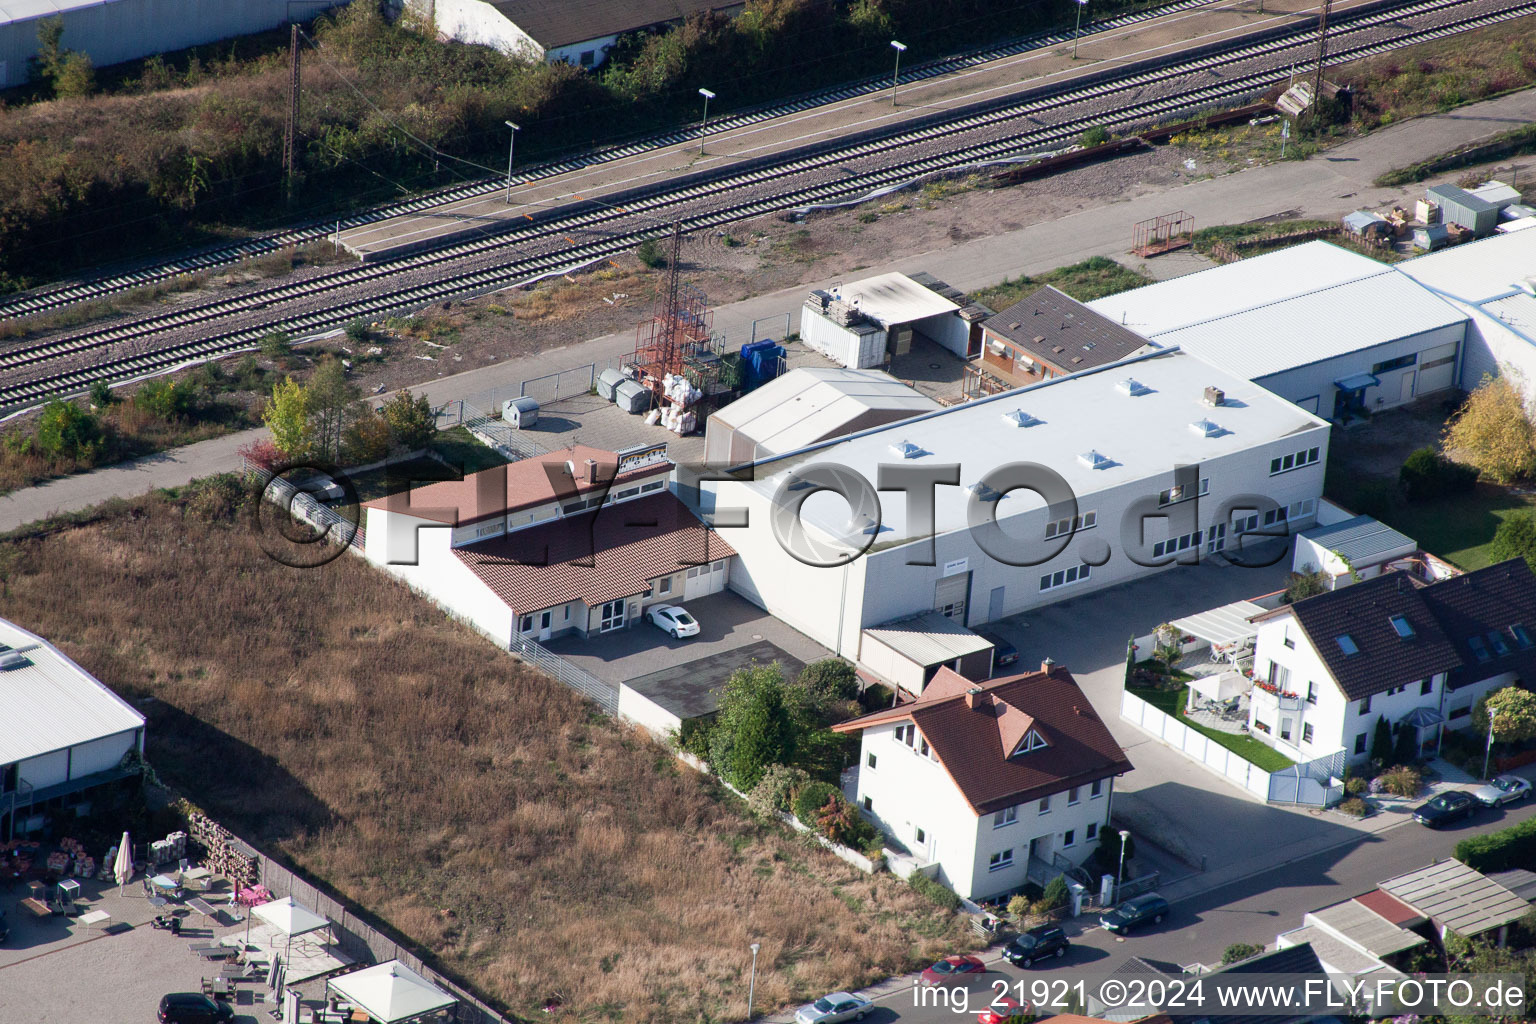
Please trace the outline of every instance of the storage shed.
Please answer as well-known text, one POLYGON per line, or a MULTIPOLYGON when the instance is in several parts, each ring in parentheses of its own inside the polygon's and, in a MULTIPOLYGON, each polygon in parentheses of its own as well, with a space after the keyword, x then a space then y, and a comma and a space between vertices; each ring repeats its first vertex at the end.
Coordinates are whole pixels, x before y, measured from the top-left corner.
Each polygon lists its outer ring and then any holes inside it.
POLYGON ((1371 211, 1358 210, 1344 216, 1341 220, 1341 225, 1346 233, 1362 238, 1383 237, 1391 234, 1391 223, 1385 218, 1371 211))
POLYGON ((1482 237, 1493 232, 1497 225, 1500 205, 1453 185, 1439 185, 1426 189, 1426 198, 1440 207, 1442 224, 1455 224, 1472 231, 1475 237, 1482 237))
POLYGON ((858 369, 883 365, 887 355, 902 355, 909 351, 914 334, 921 334, 963 358, 970 348, 971 325, 960 316, 960 304, 903 274, 893 273, 810 293, 801 314, 801 341, 842 365, 858 369))
POLYGON ((934 611, 863 630, 858 662, 860 666, 916 696, 944 666, 971 680, 980 681, 990 678, 994 644, 939 612, 934 611))
POLYGON ((531 397, 523 396, 507 400, 503 405, 502 412, 502 419, 513 428, 524 429, 531 427, 537 423, 540 409, 539 403, 531 397))
POLYGON ((1344 521, 1306 531, 1297 536, 1292 571, 1321 571, 1327 575, 1330 590, 1361 580, 1379 575, 1389 563, 1413 554, 1417 549, 1416 541, 1370 516, 1361 515, 1344 521))

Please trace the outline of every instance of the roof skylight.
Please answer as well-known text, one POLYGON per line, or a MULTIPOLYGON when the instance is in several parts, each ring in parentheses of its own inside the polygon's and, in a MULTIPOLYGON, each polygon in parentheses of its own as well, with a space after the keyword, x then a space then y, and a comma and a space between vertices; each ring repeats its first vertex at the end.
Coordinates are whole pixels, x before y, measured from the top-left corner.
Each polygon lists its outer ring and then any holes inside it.
POLYGON ((1215 437, 1224 434, 1225 430, 1219 425, 1208 419, 1201 419, 1190 424, 1190 429, 1198 435, 1206 437, 1215 437))
POLYGON ((1002 414, 1005 421, 1013 427, 1024 428, 1040 424, 1042 421, 1021 409, 1013 409, 1002 414))
POLYGON ((1117 389, 1126 395, 1134 397, 1149 393, 1151 389, 1133 378, 1127 378, 1116 385, 1117 389))
POLYGON ((1405 639, 1413 637, 1415 632, 1412 626, 1404 616, 1398 615, 1390 616, 1390 622, 1399 637, 1405 639))
POLYGON ((1103 469, 1112 465, 1112 460, 1095 450, 1090 450, 1077 456, 1080 463, 1092 469, 1103 469))
POLYGON ((1348 633, 1335 638, 1338 644, 1345 656, 1352 656, 1359 653, 1359 649, 1352 637, 1348 633))

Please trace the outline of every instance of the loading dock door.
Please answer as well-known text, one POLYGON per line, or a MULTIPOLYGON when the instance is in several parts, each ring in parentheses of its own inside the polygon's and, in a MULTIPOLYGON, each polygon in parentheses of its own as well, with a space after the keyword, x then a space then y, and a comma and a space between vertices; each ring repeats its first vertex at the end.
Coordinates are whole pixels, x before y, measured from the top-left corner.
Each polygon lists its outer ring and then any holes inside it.
POLYGON ((1454 382, 1457 344, 1453 343, 1423 351, 1420 356, 1417 390, 1419 395, 1451 387, 1454 382))
POLYGON ((936 583, 934 609, 949 618, 961 624, 966 623, 966 609, 971 575, 969 570, 939 579, 936 583))

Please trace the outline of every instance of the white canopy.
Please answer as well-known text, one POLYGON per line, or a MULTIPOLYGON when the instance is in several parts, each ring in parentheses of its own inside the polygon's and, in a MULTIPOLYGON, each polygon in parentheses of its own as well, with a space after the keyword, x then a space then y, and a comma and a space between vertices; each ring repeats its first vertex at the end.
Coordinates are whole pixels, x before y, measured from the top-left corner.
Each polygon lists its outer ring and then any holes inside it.
POLYGON ((1228 645, 1240 642, 1256 636, 1258 628, 1248 621, 1250 617, 1265 613, 1266 609, 1250 601, 1239 601, 1175 620, 1170 623, 1176 628, 1213 644, 1228 645))
POLYGON ((291 937, 327 928, 330 923, 328 919, 296 904, 291 896, 280 900, 263 904, 254 908, 253 915, 270 924, 291 937))
POLYGON ((408 1021, 455 1004, 456 1000, 397 960, 380 964, 332 979, 328 984, 332 991, 356 1005, 377 1021, 387 1024, 408 1021))
POLYGON ((1188 683, 1190 688, 1208 699, 1219 701, 1226 701, 1247 691, 1252 685, 1252 680, 1239 671, 1226 671, 1215 674, 1198 675, 1188 683))

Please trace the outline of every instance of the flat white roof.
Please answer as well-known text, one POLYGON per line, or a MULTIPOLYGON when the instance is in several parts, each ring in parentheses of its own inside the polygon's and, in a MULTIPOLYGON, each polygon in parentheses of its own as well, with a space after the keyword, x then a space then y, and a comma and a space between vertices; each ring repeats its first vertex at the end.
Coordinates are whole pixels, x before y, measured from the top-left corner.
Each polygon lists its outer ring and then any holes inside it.
POLYGON ((850 303, 856 302, 861 312, 880 323, 883 327, 910 322, 958 310, 959 305, 900 273, 889 273, 858 281, 839 285, 831 291, 838 297, 850 303))
MULTIPOLYGON (((1171 478, 1175 466, 1201 463, 1319 427, 1327 423, 1274 394, 1184 351, 1165 350, 970 402, 758 462, 752 487, 770 496, 797 465, 831 463, 853 470, 874 486, 882 464, 921 467, 959 465, 960 486, 935 487, 935 527, 939 534, 967 527, 968 490, 998 467, 1025 461, 1040 463, 1064 477, 1084 511, 1093 507, 1092 494, 1136 481, 1171 478), (1201 402, 1207 385, 1223 389, 1229 403, 1212 409, 1201 402), (1083 458, 1092 451, 1104 456, 1098 468, 1091 468, 1083 458), (1130 378, 1141 384, 1135 398, 1121 389, 1130 378), (1016 426, 1009 413, 1024 412, 1032 425, 1016 426), (910 459, 896 450, 903 441, 917 448, 910 459), (1216 425, 1213 433, 1193 428, 1200 420, 1216 425)), ((800 511, 804 521, 839 536, 848 529, 848 504, 835 493, 817 493, 806 499, 800 511)), ((880 544, 926 536, 926 530, 907 531, 905 500, 897 493, 882 495, 882 520, 876 542, 880 544)), ((1020 488, 1000 499, 999 519, 1045 505, 1037 494, 1020 488)))
POLYGON ((1363 255, 1320 241, 1313 241, 1093 300, 1085 305, 1099 313, 1147 337, 1198 322, 1206 321, 1383 272, 1384 265, 1363 255))
POLYGON ((1536 234, 1521 231, 1492 236, 1400 262, 1394 269, 1448 298, 1471 304, 1477 304, 1520 291, 1520 283, 1536 274, 1536 234))
POLYGON ((1227 645, 1237 643, 1256 636, 1259 628, 1249 620, 1265 612, 1265 607, 1247 601, 1239 601, 1174 620, 1170 624, 1192 635, 1216 644, 1227 645))
POLYGON ((50 17, 74 10, 105 5, 116 0, 0 0, 0 24, 38 18, 50 17))
POLYGON ((0 765, 12 763, 142 727, 145 717, 48 642, 13 623, 0 618, 0 644, 26 657, 28 664, 0 670, 0 705, 6 712, 0 719, 0 765))
POLYGON ((1251 380, 1366 349, 1420 333, 1466 321, 1467 315, 1411 280, 1379 265, 1376 274, 1155 335, 1159 345, 1176 345, 1251 380))

